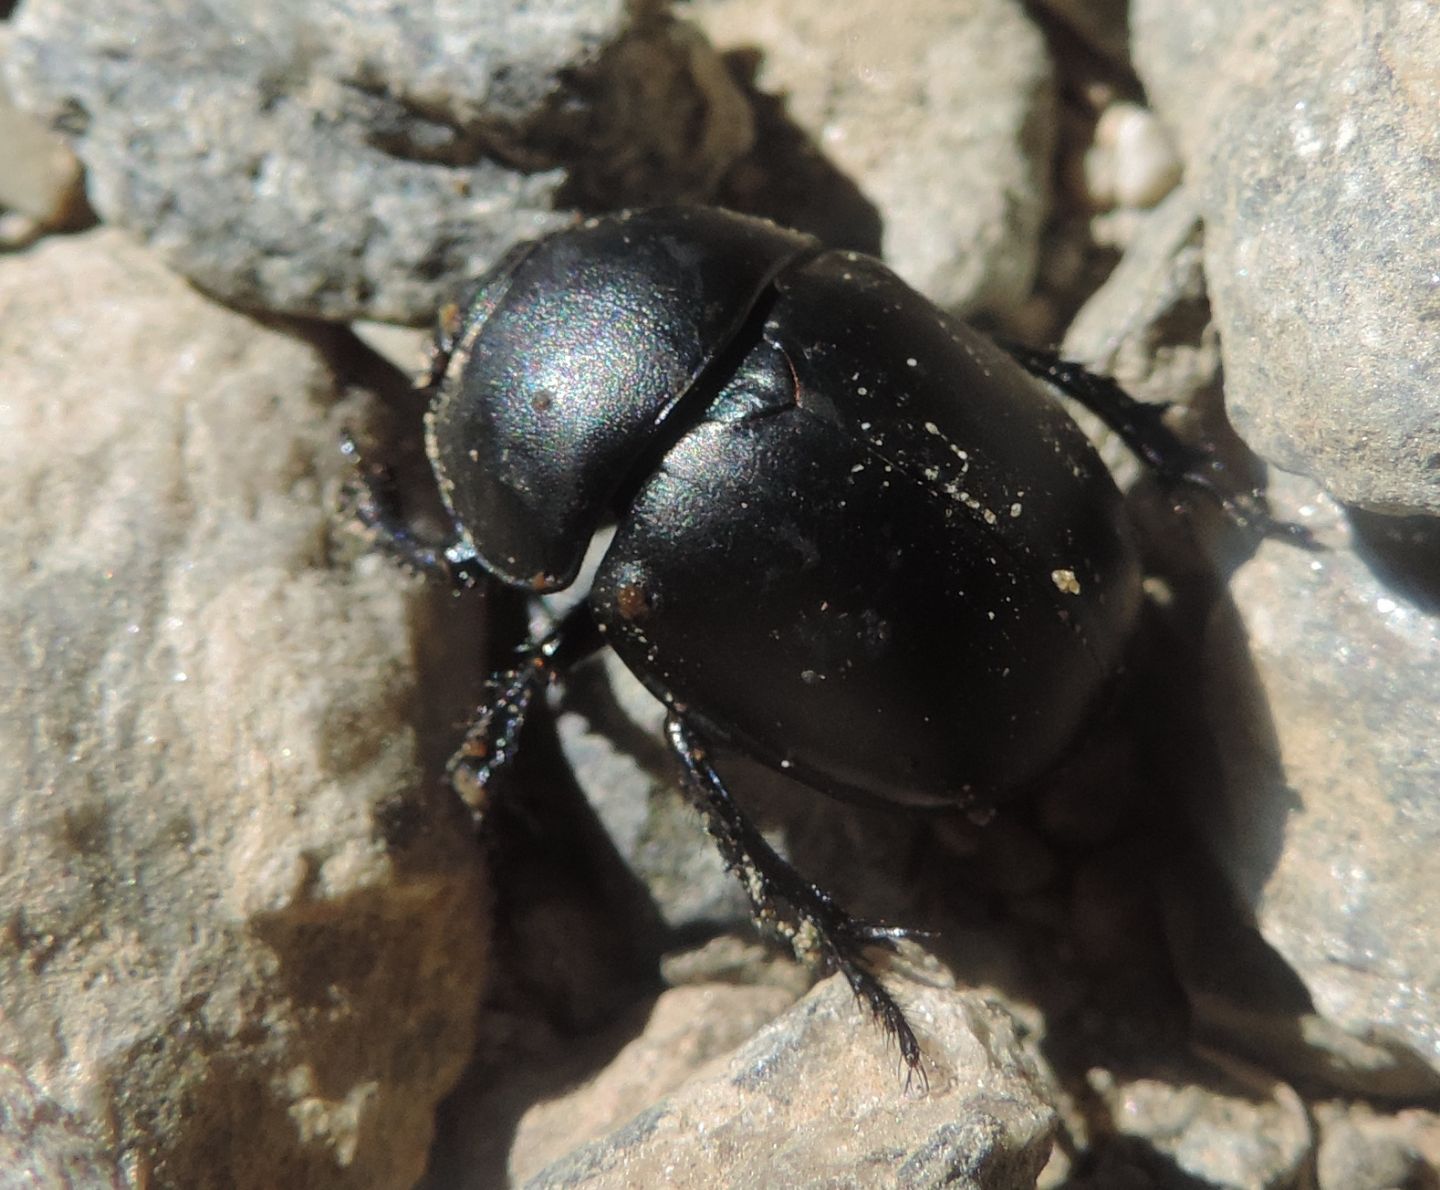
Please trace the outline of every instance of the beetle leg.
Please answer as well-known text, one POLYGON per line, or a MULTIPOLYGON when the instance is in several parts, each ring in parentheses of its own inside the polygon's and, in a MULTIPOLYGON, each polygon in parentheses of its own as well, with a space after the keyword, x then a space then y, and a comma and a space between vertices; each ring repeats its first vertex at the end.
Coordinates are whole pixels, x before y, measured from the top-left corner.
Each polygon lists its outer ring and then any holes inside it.
POLYGON ((1164 479, 1175 483, 1196 472, 1203 462, 1202 454, 1183 443, 1162 421, 1168 404, 1142 402, 1132 397, 1111 378, 1093 372, 1050 351, 1002 341, 1001 346, 1032 375, 1056 387, 1085 406, 1121 437, 1129 448, 1164 479))
POLYGON ((743 881, 756 921, 787 936, 800 959, 810 959, 817 950, 845 976, 857 998, 868 1008, 886 1034, 894 1038, 907 1068, 907 1083, 917 1078, 923 1088, 926 1082, 918 1040, 900 1008, 873 973, 863 953, 867 947, 878 946, 892 951, 908 931, 855 919, 824 890, 804 879, 772 848, 739 808, 709 761, 706 747, 682 714, 672 711, 666 721, 666 736, 683 769, 685 789, 700 812, 729 869, 743 881))
POLYGON ((413 573, 448 583, 458 591, 473 588, 482 580, 483 571, 473 553, 456 534, 448 541, 428 540, 416 532, 402 510, 393 474, 389 468, 363 459, 352 435, 347 431, 342 433, 341 451, 354 465, 354 474, 344 489, 343 502, 370 534, 377 546, 413 573))
POLYGON ((521 732, 536 693, 548 685, 553 676, 597 650, 603 642, 588 603, 580 603, 546 634, 533 636, 518 649, 515 666, 492 675, 487 683, 487 692, 459 747, 448 762, 446 773, 452 787, 478 821, 483 817, 490 784, 515 758, 521 732))
POLYGON ((1234 523, 1261 536, 1282 536, 1305 548, 1317 548, 1313 537, 1303 526, 1274 519, 1258 491, 1230 491, 1213 477, 1221 465, 1181 441, 1162 420, 1169 404, 1144 402, 1134 399, 1111 378, 1093 372, 1050 351, 1002 341, 1001 346, 1032 375, 1055 386, 1094 413, 1168 485, 1184 485, 1200 489, 1219 504, 1234 523))

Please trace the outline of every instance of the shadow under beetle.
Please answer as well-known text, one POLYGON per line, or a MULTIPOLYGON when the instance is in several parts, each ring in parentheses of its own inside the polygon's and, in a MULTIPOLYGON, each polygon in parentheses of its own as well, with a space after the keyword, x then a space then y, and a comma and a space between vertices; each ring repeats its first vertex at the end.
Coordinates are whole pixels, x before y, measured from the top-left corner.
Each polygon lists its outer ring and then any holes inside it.
POLYGON ((691 796, 758 916, 840 970, 923 1080, 920 1049, 910 1026, 865 959, 866 947, 892 947, 906 931, 857 920, 778 856, 739 809, 709 760, 711 742, 723 742, 822 793, 853 801, 920 807, 986 806, 1054 765, 1117 672, 1141 605, 1141 565, 1119 491, 1088 440, 1031 375, 1049 380, 1091 408, 1167 479, 1210 485, 1193 469, 1197 458, 1160 424, 1161 407, 1136 403, 1111 382, 1042 352, 1003 348, 932 306, 878 261, 751 217, 690 207, 611 215, 515 248, 442 320, 428 380, 427 450, 452 527, 444 540, 425 540, 406 522, 386 469, 363 466, 355 509, 383 546, 414 569, 468 588, 486 577, 540 594, 572 585, 594 534, 610 522, 617 528, 587 597, 547 634, 523 642, 514 667, 491 678, 490 694, 449 768, 456 790, 478 811, 487 785, 513 756, 528 706, 551 677, 607 643, 668 710, 666 734, 691 796))

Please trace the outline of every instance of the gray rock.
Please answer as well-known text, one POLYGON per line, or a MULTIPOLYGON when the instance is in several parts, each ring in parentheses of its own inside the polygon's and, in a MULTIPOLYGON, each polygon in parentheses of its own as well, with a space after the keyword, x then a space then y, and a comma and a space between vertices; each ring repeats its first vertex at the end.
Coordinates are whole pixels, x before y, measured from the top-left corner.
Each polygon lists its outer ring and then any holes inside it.
POLYGON ((927 1051, 929 1094, 907 1094, 892 1051, 887 1055, 869 1029, 860 1027, 859 1008, 844 981, 835 976, 763 1030, 720 1068, 696 1078, 603 1139, 583 1146, 527 1182, 532 1187, 807 1185, 950 1187, 995 1190, 1032 1186, 1049 1153, 1054 1117, 1033 1066, 1020 1047, 1015 1024, 1007 1013, 975 995, 909 981, 896 985, 927 1051))
POLYGON ((958 6, 938 0, 907 4, 903 21, 884 6, 844 5, 815 0, 778 6, 759 0, 702 0, 692 8, 694 16, 720 48, 759 47, 763 55, 758 81, 764 90, 783 94, 788 115, 835 166, 878 208, 883 224, 883 256, 900 275, 935 301, 956 310, 1002 312, 1023 303, 1033 283, 1040 233, 1049 205, 1048 174, 1056 121, 1050 67, 1041 35, 1014 0, 990 0, 958 6))
MULTIPOLYGON (((1271 539, 1238 565, 1201 641, 1206 709, 1218 764, 1211 778, 1176 770, 1179 783, 1191 786, 1196 821, 1223 876, 1223 891, 1210 889, 1206 872, 1181 864, 1166 872, 1169 938, 1200 1027, 1295 1079, 1320 1080, 1363 1094, 1402 1096, 1433 1092, 1440 1057, 1432 1005, 1440 989, 1434 942, 1440 899, 1435 843, 1440 824, 1431 793, 1440 783, 1440 622, 1436 612, 1436 522, 1352 514, 1349 519, 1309 481, 1272 472, 1271 489, 1280 515, 1307 525, 1331 548, 1314 554, 1271 539)), ((1077 317, 1065 344, 1067 352, 1111 372, 1142 395, 1208 406, 1218 366, 1206 313, 1194 195, 1187 187, 1161 203, 1112 277, 1077 317)), ((1228 570, 1236 560, 1222 551, 1214 559, 1228 570)))
MULTIPOLYGON (((1195 195, 1182 186, 1165 197, 1154 210, 1137 214, 1133 238, 1112 273, 1075 315, 1063 339, 1061 354, 1117 381, 1135 398, 1175 406, 1175 423, 1204 419, 1219 402, 1220 347, 1211 322, 1203 265, 1203 239, 1195 195)), ((1128 489, 1149 472, 1130 450, 1095 414, 1057 393, 1092 441, 1122 488, 1128 489)))
POLYGON ((1433 325, 1440 282, 1440 191, 1433 172, 1440 146, 1434 62, 1440 58, 1440 10, 1391 0, 1358 10, 1342 0, 1257 6, 1226 0, 1197 4, 1144 0, 1134 10, 1136 64, 1157 107, 1179 133, 1206 227, 1206 267, 1224 356, 1229 414, 1247 441, 1272 463, 1316 477, 1343 502, 1387 512, 1440 512, 1440 347, 1433 325))
POLYGON ((1277 477, 1270 492, 1280 514, 1305 522, 1330 549, 1316 555, 1270 539, 1236 570, 1230 582, 1231 603, 1217 608, 1206 633, 1208 703, 1223 777, 1223 796, 1201 813, 1216 857, 1241 903, 1252 908, 1259 933, 1314 1005, 1288 1022, 1274 1015, 1276 983, 1236 954, 1191 954, 1191 969, 1208 971, 1195 1003, 1203 1021, 1290 1069, 1372 1094, 1406 1096, 1440 1090, 1440 1024, 1433 1007, 1440 998, 1440 801, 1440 620, 1434 562, 1440 555, 1436 521, 1347 518, 1314 485, 1297 477, 1277 477))
POLYGON ((1380 1115, 1365 1104, 1334 1102, 1316 1105, 1315 1116, 1321 1135, 1315 1167, 1316 1190, 1394 1190, 1398 1187, 1421 1186, 1434 1182, 1440 1171, 1440 1115, 1421 1109, 1407 1109, 1390 1116, 1380 1115))
POLYGON ((1201 226, 1196 196, 1186 187, 1170 193, 1139 225, 1137 233, 1113 272, 1076 315, 1066 332, 1062 353, 1122 382, 1127 391, 1144 399, 1190 404, 1197 394, 1213 384, 1219 364, 1218 348, 1210 331, 1210 314, 1203 267, 1201 226))
POLYGON ((508 1165, 512 1183, 518 1185, 585 1143, 599 1139, 682 1086, 691 1077, 711 1063, 723 1059, 794 1002, 795 995, 779 987, 739 987, 720 984, 673 988, 658 996, 646 1019, 642 1031, 623 1045, 599 1072, 581 1085, 528 1107, 519 1121, 508 1165))
POLYGON ((1306 1105, 1294 1089, 1259 1070, 1216 1054, 1203 1054, 1198 1058, 1171 1054, 1144 1075, 1096 1066, 1086 1073, 1084 1104, 1067 1103, 1067 1120, 1084 1140, 1089 1157, 1082 1172, 1053 1161, 1044 1181, 1076 1190, 1106 1190, 1118 1186, 1203 1186, 1211 1190, 1279 1190, 1300 1185, 1313 1152, 1313 1134, 1306 1105))
POLYGON ((434 1105, 457 1075, 470 1045, 485 945, 483 888, 464 816, 435 790, 435 761, 420 749, 421 702, 454 708, 416 630, 428 620, 430 599, 374 558, 347 565, 332 534, 336 458, 333 380, 320 355, 301 341, 210 303, 115 231, 102 231, 0 259, 0 456, 6 548, 0 555, 0 793, 6 824, 0 857, 0 1068, 15 1071, 69 1126, 33 1132, 27 1163, 82 1159, 126 1171, 127 1184, 226 1185, 409 1186, 422 1170, 434 1105), (77 1157, 77 1132, 95 1147, 77 1157))
POLYGON ((428 353, 435 338, 434 325, 423 328, 412 328, 385 323, 360 320, 350 324, 350 329, 365 345, 412 379, 419 379, 428 369, 428 353))
MULTIPOLYGON (((1111 275, 1078 312, 1064 336, 1062 354, 1118 381, 1136 398, 1186 407, 1199 405, 1215 385, 1219 367, 1219 346, 1212 329, 1203 269, 1201 229, 1193 193, 1181 187, 1140 218, 1132 241, 1111 275)), ((1094 415, 1070 401, 1067 406, 1092 439, 1100 444, 1103 459, 1122 483, 1131 484, 1143 470, 1131 452, 1094 415)))
MULTIPOLYGON (((0 209, 8 208, 32 221, 36 228, 63 227, 75 221, 85 210, 79 161, 60 138, 41 125, 39 121, 13 104, 0 79, 0 151, 6 166, 0 173, 0 209)), ((0 63, 7 55, 8 28, 0 23, 0 63)))
POLYGON ((1129 101, 1119 101, 1110 104, 1102 111, 1096 123, 1093 143, 1084 160, 1088 201, 1099 210, 1115 207, 1146 209, 1154 206, 1174 189, 1180 178, 1182 166, 1167 130, 1150 109, 1129 101))
POLYGON ((705 197, 751 140, 750 110, 717 57, 691 29, 668 18, 661 3, 579 0, 541 8, 519 2, 488 5, 482 20, 468 6, 408 7, 357 0, 220 7, 183 0, 75 3, 29 0, 17 11, 6 73, 15 99, 70 135, 88 169, 91 199, 103 218, 136 231, 195 282, 236 304, 325 317, 420 322, 510 243, 564 224, 576 203, 603 206, 705 197))
POLYGON ((795 990, 710 984, 668 990, 624 1013, 608 1027, 580 1037, 557 1035, 532 1019, 487 1015, 481 1031, 488 1035, 508 1034, 503 1044, 485 1050, 496 1063, 485 1075, 468 1081, 446 1104, 445 1125, 420 1190, 489 1190, 497 1185, 515 1185, 581 1144, 610 1131, 684 1083, 694 1073, 733 1050, 797 999, 795 990))
MULTIPOLYGON (((1195 164, 1214 135, 1210 123, 1217 109, 1227 102, 1222 84, 1227 57, 1249 42, 1263 42, 1262 30, 1244 19, 1251 10, 1247 0, 1138 0, 1130 5, 1129 17, 1131 58, 1151 104, 1175 132, 1186 164, 1195 164)), ((1288 5, 1288 12, 1299 11, 1301 4, 1288 5)), ((1279 10, 1273 5, 1267 10, 1274 16, 1279 10)))
POLYGON ((92 1134, 88 1134, 84 1122, 38 1092, 36 1088, 13 1063, 0 1061, 0 1184, 8 1190, 62 1188, 66 1190, 119 1190, 125 1183, 112 1153, 92 1134))

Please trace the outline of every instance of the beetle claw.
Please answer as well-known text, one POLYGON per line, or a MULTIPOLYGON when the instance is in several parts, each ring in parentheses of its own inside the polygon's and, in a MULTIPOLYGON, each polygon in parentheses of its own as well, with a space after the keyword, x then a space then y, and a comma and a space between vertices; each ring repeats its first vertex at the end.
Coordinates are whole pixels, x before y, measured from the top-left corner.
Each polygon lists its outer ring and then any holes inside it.
POLYGON ((905 1085, 907 1093, 917 1089, 922 1094, 928 1091, 928 1076, 923 1063, 923 1055, 914 1032, 899 1005, 864 963, 852 957, 837 957, 834 965, 845 977, 855 995, 867 1009, 886 1036, 894 1041, 906 1068, 905 1085))
POLYGON ((487 809, 488 793, 495 779, 513 761, 522 727, 541 675, 533 665, 522 665, 492 679, 486 700, 479 708, 460 745, 447 764, 446 777, 452 788, 470 810, 478 825, 487 809))

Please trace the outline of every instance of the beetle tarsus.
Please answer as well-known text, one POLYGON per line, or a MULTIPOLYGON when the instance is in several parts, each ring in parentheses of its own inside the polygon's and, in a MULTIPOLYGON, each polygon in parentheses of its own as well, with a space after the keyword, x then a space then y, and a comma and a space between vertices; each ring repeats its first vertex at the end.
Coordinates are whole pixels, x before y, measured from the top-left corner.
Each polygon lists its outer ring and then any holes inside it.
POLYGON ((864 953, 869 948, 896 951, 898 941, 919 932, 855 919, 824 890, 804 879, 773 849, 735 803, 709 759, 707 747, 682 715, 672 711, 666 722, 666 736, 683 769, 685 789, 700 812, 729 869, 739 877, 747 893, 756 920, 786 935, 801 960, 812 960, 818 955, 844 975, 852 990, 886 1034, 895 1041, 905 1066, 907 1089, 927 1086, 920 1045, 901 1008, 876 976, 864 953))

